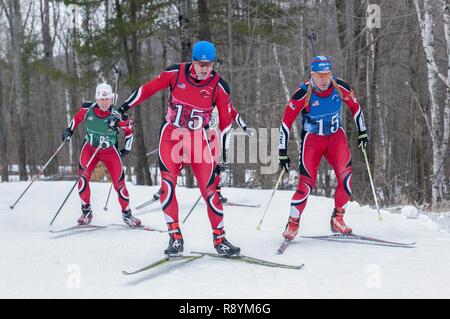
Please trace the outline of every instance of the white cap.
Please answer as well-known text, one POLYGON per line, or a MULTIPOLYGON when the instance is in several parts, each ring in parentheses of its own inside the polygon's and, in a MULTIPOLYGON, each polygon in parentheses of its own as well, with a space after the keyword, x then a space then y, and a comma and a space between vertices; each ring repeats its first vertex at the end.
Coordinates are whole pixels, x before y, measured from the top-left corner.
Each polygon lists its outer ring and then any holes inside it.
POLYGON ((105 83, 101 83, 96 87, 96 91, 95 98, 98 99, 104 99, 113 98, 114 96, 112 89, 112 88, 109 84, 105 83))

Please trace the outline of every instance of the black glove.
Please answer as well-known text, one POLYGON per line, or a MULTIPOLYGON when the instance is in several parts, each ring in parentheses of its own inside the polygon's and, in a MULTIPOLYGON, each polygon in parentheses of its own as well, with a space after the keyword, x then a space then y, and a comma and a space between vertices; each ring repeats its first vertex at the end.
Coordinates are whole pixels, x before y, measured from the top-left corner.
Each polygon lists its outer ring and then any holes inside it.
POLYGON ((118 153, 120 153, 120 157, 123 159, 129 152, 129 150, 123 149, 118 153))
POLYGON ((279 165, 281 169, 287 171, 285 172, 289 172, 290 163, 290 159, 287 155, 287 150, 281 150, 280 148, 279 153, 279 165))
POLYGON ((220 175, 221 173, 222 172, 228 169, 228 167, 227 163, 220 163, 216 165, 215 169, 215 173, 216 175, 220 175))
POLYGON ((62 141, 66 141, 70 140, 72 135, 73 135, 73 131, 69 128, 65 128, 63 132, 62 139, 62 141))
POLYGON ((361 131, 363 132, 359 132, 358 141, 358 147, 362 149, 360 150, 365 150, 367 149, 368 141, 368 135, 366 131, 361 131))
POLYGON ((117 129, 117 126, 120 121, 125 118, 124 115, 127 108, 122 105, 122 106, 116 109, 113 109, 113 110, 109 116, 107 123, 108 127, 111 129, 117 129))

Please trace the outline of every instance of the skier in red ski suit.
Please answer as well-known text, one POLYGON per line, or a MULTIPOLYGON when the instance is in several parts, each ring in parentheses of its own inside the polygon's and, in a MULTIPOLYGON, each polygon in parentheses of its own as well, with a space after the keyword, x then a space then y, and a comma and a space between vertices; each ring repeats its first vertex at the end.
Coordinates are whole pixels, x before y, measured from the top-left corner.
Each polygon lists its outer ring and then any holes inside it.
POLYGON ((368 138, 362 110, 349 85, 344 80, 332 77, 332 65, 329 59, 323 56, 315 56, 311 64, 311 79, 301 84, 290 100, 286 108, 280 128, 280 137, 279 156, 280 166, 287 171, 290 161, 287 155, 287 150, 289 130, 300 111, 302 115, 302 124, 301 143, 299 163, 299 185, 291 200, 290 216, 283 235, 288 240, 293 240, 299 231, 299 224, 301 215, 306 205, 308 197, 313 189, 320 161, 323 156, 334 169, 338 183, 335 193, 335 207, 330 220, 331 231, 339 233, 351 233, 352 229, 344 223, 345 208, 351 197, 352 177, 352 171, 351 156, 345 133, 341 125, 341 106, 343 102, 349 107, 358 130, 359 135, 358 139, 360 148, 365 149, 368 142, 368 138))
POLYGON ((227 136, 231 127, 231 120, 229 111, 230 99, 230 89, 225 80, 217 73, 213 69, 215 58, 215 47, 211 42, 201 41, 194 45, 192 55, 192 63, 185 63, 175 64, 167 68, 156 77, 136 90, 118 109, 114 110, 109 124, 112 128, 121 120, 125 112, 141 103, 162 89, 170 88, 170 97, 168 103, 168 109, 160 131, 159 152, 159 160, 161 175, 161 193, 160 200, 169 231, 170 239, 168 247, 164 253, 169 256, 176 256, 183 252, 184 241, 179 224, 179 217, 178 204, 175 190, 179 173, 183 166, 190 165, 195 176, 202 195, 207 205, 208 215, 213 233, 213 244, 218 253, 224 255, 236 255, 240 254, 240 248, 231 244, 225 237, 223 218, 223 208, 216 191, 215 164, 219 161, 214 159, 205 128, 210 121, 214 107, 218 108, 220 136, 220 145, 222 149, 222 162, 226 163, 226 152, 227 136))
POLYGON ((107 124, 112 108, 114 94, 110 85, 104 83, 97 85, 96 92, 96 103, 87 102, 83 103, 80 109, 75 115, 71 121, 69 126, 63 131, 63 140, 70 139, 74 131, 81 122, 85 121, 86 129, 86 133, 85 140, 82 146, 79 161, 79 172, 82 173, 99 145, 102 147, 92 159, 91 162, 80 178, 78 185, 78 190, 82 205, 82 214, 78 221, 79 225, 85 225, 90 224, 93 216, 90 200, 91 191, 89 185, 90 176, 97 165, 100 161, 104 163, 110 175, 122 209, 122 216, 125 223, 131 227, 137 227, 141 225, 141 221, 133 216, 129 207, 129 195, 125 183, 125 175, 122 164, 122 159, 131 149, 133 138, 133 132, 131 121, 125 116, 117 125, 125 132, 125 147, 119 151, 117 141, 117 130, 111 130, 107 124))

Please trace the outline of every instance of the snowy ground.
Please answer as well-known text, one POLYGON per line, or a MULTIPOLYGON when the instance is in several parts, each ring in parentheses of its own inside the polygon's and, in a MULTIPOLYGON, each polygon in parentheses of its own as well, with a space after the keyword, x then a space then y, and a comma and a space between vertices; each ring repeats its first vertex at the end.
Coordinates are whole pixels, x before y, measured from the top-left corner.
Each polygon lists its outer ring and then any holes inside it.
MULTIPOLYGON (((121 270, 134 270, 161 258, 168 241, 168 234, 110 227, 105 229, 67 234, 50 234, 47 227, 73 182, 36 182, 13 211, 8 208, 29 183, 0 183, 0 298, 259 298, 450 298, 450 234, 439 229, 438 225, 427 216, 410 216, 382 211, 383 221, 378 221, 376 211, 353 202, 348 207, 346 220, 356 233, 391 240, 417 242, 417 248, 410 249, 304 239, 297 239, 282 256, 275 253, 282 240, 281 234, 286 222, 292 191, 277 191, 260 231, 255 229, 271 190, 224 189, 223 194, 234 202, 261 203, 261 208, 225 207, 225 222, 228 239, 234 244, 240 246, 244 254, 277 262, 291 264, 306 263, 302 270, 277 269, 204 257, 185 265, 172 265, 130 277, 123 276, 121 270)), ((198 206, 182 229, 185 240, 185 253, 192 250, 213 252, 211 232, 205 205, 198 206)), ((331 199, 312 196, 304 213, 301 226, 303 235, 329 234, 329 220, 333 204, 331 199)), ((108 212, 103 210, 109 187, 107 183, 93 183, 91 187, 95 224, 121 223, 120 210, 114 193, 111 197, 108 212)), ((73 225, 80 214, 78 195, 74 192, 53 225, 61 229, 73 225)), ((133 208, 151 197, 158 187, 135 186, 128 184, 133 208)), ((198 190, 179 188, 180 217, 183 218, 198 196, 198 190)), ((147 225, 166 228, 161 211, 157 209, 139 217, 147 225)))

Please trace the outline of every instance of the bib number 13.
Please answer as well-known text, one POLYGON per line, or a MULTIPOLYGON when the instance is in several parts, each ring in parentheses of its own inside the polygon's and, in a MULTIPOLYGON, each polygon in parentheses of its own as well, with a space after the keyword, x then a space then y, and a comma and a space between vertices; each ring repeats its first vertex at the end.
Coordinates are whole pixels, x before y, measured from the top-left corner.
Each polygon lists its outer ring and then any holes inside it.
MULTIPOLYGON (((196 109, 192 109, 190 115, 188 123, 188 128, 192 130, 196 130, 202 127, 203 127, 203 111, 196 109)), ((174 105, 177 109, 177 113, 174 121, 173 124, 178 127, 181 127, 180 122, 181 117, 183 112, 183 105, 179 104, 174 105)))

